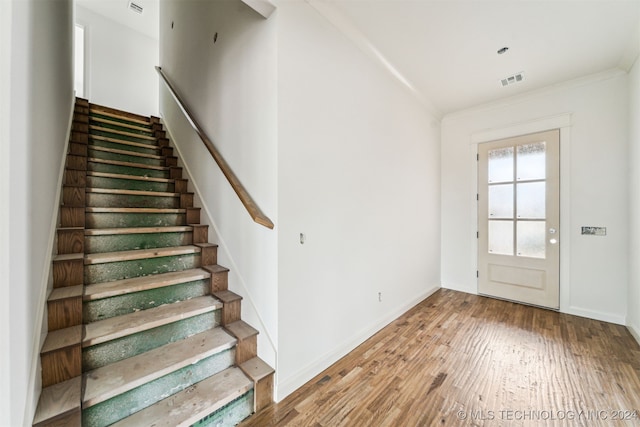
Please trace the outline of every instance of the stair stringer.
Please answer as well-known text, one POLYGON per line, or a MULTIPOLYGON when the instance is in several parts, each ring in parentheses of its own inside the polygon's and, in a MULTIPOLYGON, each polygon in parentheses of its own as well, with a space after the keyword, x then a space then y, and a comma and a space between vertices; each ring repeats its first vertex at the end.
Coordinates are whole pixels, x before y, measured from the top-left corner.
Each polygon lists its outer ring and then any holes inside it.
POLYGON ((183 154, 170 125, 160 117, 159 121, 166 130, 170 146, 176 149, 179 160, 179 164, 183 169, 195 196, 195 203, 201 206, 204 212, 203 223, 210 225, 209 233, 214 235, 211 239, 218 242, 225 259, 224 263, 228 265, 233 278, 230 282, 231 288, 243 296, 245 302, 250 303, 242 305, 243 318, 248 318, 251 322, 256 321, 260 326, 261 332, 258 336, 258 355, 269 364, 276 367, 275 374, 277 378, 277 346, 255 301, 238 266, 220 229, 208 204, 203 196, 200 188, 183 154))

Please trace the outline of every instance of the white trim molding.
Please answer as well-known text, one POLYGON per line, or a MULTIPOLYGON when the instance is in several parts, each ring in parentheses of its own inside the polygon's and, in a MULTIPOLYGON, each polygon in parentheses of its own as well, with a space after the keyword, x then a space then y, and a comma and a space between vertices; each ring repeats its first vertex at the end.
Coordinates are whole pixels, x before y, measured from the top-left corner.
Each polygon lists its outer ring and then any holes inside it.
POLYGON ((302 369, 285 379, 279 380, 276 395, 276 401, 279 402, 324 370, 352 351, 376 333, 388 325, 413 307, 420 303, 440 289, 441 285, 436 285, 418 296, 408 301, 397 309, 389 313, 371 326, 355 334, 351 338, 340 343, 332 350, 322 355, 302 369))

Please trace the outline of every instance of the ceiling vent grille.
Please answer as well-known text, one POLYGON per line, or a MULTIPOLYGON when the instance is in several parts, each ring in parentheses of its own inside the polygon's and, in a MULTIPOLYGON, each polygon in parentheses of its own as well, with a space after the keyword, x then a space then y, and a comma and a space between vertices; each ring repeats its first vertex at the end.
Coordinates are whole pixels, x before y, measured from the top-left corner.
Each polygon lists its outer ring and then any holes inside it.
POLYGON ((524 74, 525 73, 522 72, 515 74, 514 75, 503 78, 500 80, 503 87, 517 83, 522 82, 524 78, 524 74))
POLYGON ((131 1, 129 3, 129 9, 139 14, 142 14, 143 12, 143 7, 131 1))

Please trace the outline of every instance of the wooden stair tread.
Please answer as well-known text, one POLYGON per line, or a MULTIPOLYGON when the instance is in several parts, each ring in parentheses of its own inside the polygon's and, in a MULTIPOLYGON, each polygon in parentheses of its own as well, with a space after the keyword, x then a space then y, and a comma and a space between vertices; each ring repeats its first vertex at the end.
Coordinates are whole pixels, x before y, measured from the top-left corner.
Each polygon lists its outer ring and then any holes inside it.
POLYGON ((139 207, 133 208, 123 207, 125 208, 99 207, 87 207, 84 212, 91 213, 172 213, 181 214, 186 212, 186 209, 182 208, 145 208, 139 207))
POLYGON ((58 254, 53 257, 53 260, 57 262, 60 261, 71 261, 85 258, 83 253, 72 253, 70 254, 58 254))
POLYGON ((88 254, 84 256, 84 263, 85 265, 124 261, 137 260, 141 259, 152 258, 199 253, 201 249, 194 245, 190 245, 186 246, 182 246, 161 248, 143 249, 100 253, 88 254))
POLYGON ((94 370, 84 374, 85 386, 82 401, 82 407, 87 408, 161 377, 189 365, 220 352, 231 348, 236 344, 236 340, 221 328, 217 327, 184 339, 94 370))
POLYGON ((97 140, 132 146, 160 151, 161 147, 149 144, 125 140, 116 138, 90 134, 89 137, 90 140, 97 140))
POLYGON ((240 369, 250 378, 255 382, 259 381, 268 376, 274 373, 275 371, 271 366, 258 357, 255 357, 239 365, 240 369))
POLYGON ((134 427, 145 425, 157 427, 164 426, 170 427, 179 426, 188 426, 194 424, 207 415, 223 407, 252 389, 253 384, 239 368, 231 367, 159 402, 112 425, 119 427, 129 426, 134 427))
POLYGON ((84 285, 77 285, 75 286, 71 286, 58 288, 54 289, 49 296, 48 301, 58 301, 66 299, 71 298, 79 297, 83 295, 83 291, 84 285))
POLYGON ((222 308, 222 303, 208 295, 170 304, 98 321, 85 325, 85 333, 82 343, 82 347, 87 347, 130 335, 201 314, 213 311, 222 308))
POLYGON ((119 235, 130 234, 166 233, 185 232, 189 232, 193 231, 193 226, 159 226, 157 227, 138 227, 116 228, 85 229, 84 234, 88 236, 119 235))
POLYGON ((103 106, 96 104, 90 103, 89 107, 90 113, 98 114, 109 117, 125 120, 136 123, 146 125, 150 125, 150 119, 147 117, 130 113, 125 111, 103 106))
POLYGON ((120 154, 129 156, 147 158, 151 159, 160 160, 164 157, 157 155, 149 154, 132 151, 119 149, 109 148, 97 146, 88 146, 89 150, 106 152, 116 154, 120 154))
POLYGON ((240 341, 256 335, 259 333, 257 330, 242 320, 238 320, 227 325, 225 327, 230 333, 240 341))
POLYGON ((227 290, 222 290, 224 291, 220 291, 213 293, 214 298, 215 297, 224 303, 228 303, 233 302, 238 300, 242 300, 241 296, 231 291, 227 290))
POLYGON ((83 299, 86 301, 100 299, 136 292, 142 291, 194 281, 208 279, 211 274, 202 268, 192 269, 133 278, 89 285, 85 286, 83 299))
POLYGON ((148 182, 171 183, 175 182, 176 179, 151 177, 147 176, 133 175, 113 173, 99 172, 91 171, 87 171, 86 175, 96 177, 117 179, 130 180, 143 181, 148 182))
POLYGON ((82 377, 78 376, 71 379, 42 389, 33 422, 34 426, 45 421, 49 421, 67 414, 73 411, 80 410, 82 383, 82 377))
POLYGON ((231 271, 227 268, 217 264, 213 265, 205 266, 201 267, 212 274, 214 274, 227 272, 231 271))
POLYGON ((148 169, 154 170, 165 171, 170 169, 169 167, 161 166, 157 166, 140 163, 121 161, 95 158, 87 158, 88 162, 106 164, 118 166, 135 167, 135 168, 148 169))
POLYGON ((144 135, 131 132, 127 132, 103 127, 94 125, 90 125, 89 127, 91 131, 96 131, 108 133, 141 139, 152 141, 156 141, 156 138, 152 136, 144 135))
POLYGON ((41 350, 41 354, 45 354, 57 350, 69 347, 77 344, 81 342, 83 333, 83 326, 80 325, 70 327, 48 332, 41 350))
POLYGON ((123 123, 118 121, 110 120, 98 117, 91 117, 90 121, 95 122, 102 123, 115 126, 124 127, 134 130, 146 132, 153 132, 149 126, 139 126, 129 123, 123 123))
POLYGON ((102 188, 86 187, 86 193, 111 194, 118 195, 139 195, 144 196, 167 197, 180 197, 180 193, 139 190, 115 189, 102 188))

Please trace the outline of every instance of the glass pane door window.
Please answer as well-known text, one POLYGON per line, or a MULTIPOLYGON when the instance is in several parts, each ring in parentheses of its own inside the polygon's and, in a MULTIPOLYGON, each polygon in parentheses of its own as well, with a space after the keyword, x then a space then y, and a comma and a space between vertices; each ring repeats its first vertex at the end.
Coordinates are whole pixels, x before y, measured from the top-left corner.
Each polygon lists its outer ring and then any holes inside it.
POLYGON ((487 152, 488 184, 488 252, 492 254, 545 259, 546 253, 546 205, 546 142, 542 141, 528 144, 492 149, 487 152))

